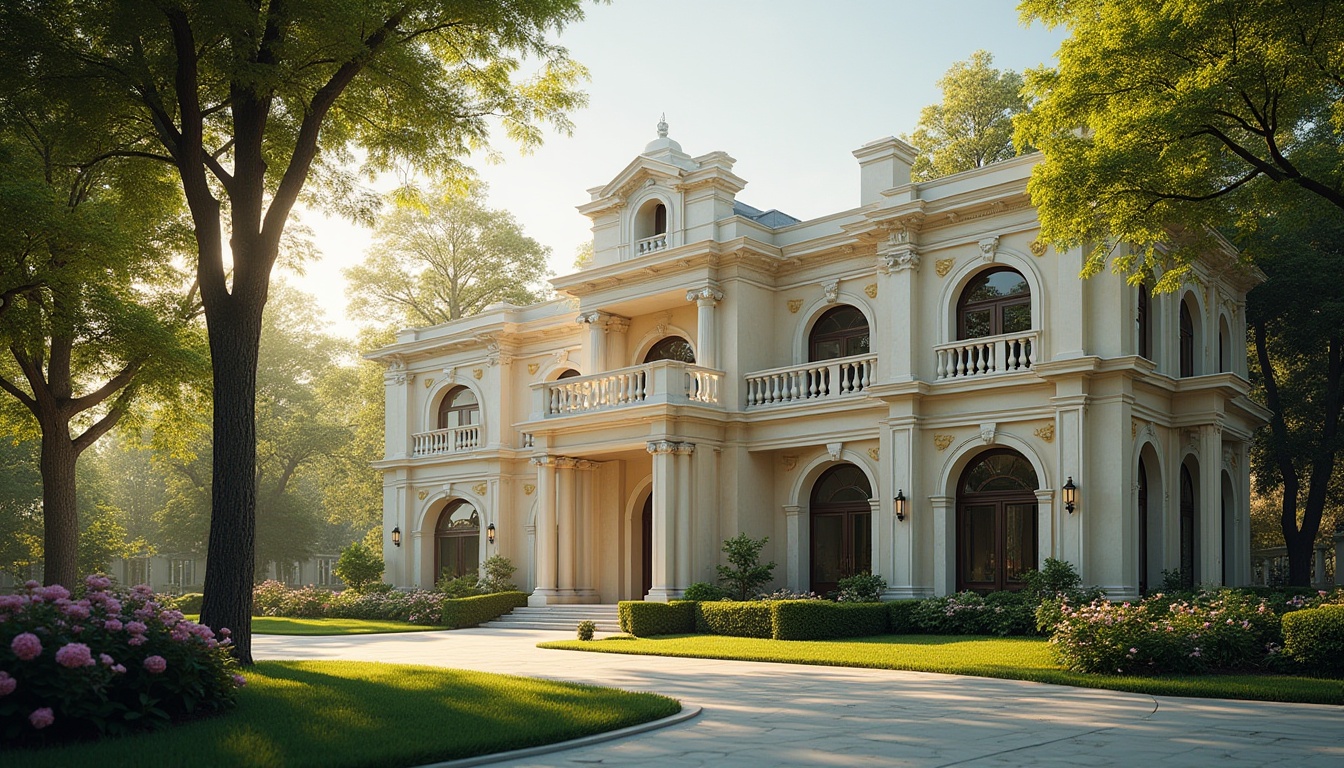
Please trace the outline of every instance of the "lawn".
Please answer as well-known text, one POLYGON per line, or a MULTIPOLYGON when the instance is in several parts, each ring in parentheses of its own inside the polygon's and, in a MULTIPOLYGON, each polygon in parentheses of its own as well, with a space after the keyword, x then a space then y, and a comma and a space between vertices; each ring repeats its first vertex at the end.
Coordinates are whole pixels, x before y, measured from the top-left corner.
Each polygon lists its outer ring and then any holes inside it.
POLYGON ((157 732, 40 750, 0 751, 0 764, 40 768, 44 766, 319 766, 326 768, 377 766, 384 768, 412 766, 557 742, 659 719, 680 712, 679 702, 662 696, 542 680, 428 667, 359 662, 305 662, 262 662, 246 672, 248 680, 235 711, 157 732))
POLYGON ((538 647, 582 651, 906 670, 1021 680, 1160 695, 1239 699, 1344 705, 1344 680, 1259 674, 1147 677, 1095 675, 1071 672, 1054 663, 1048 641, 1043 638, 1002 638, 951 636, 892 635, 837 641, 785 641, 710 635, 678 635, 650 639, 616 636, 597 641, 569 641, 542 643, 538 647))
MULTIPOLYGON (((433 631, 445 629, 444 627, 425 626, 402 621, 386 620, 334 619, 329 618, 313 619, 253 616, 251 625, 253 634, 309 636, 340 635, 433 631)), ((198 615, 187 615, 188 620, 198 621, 198 615)))

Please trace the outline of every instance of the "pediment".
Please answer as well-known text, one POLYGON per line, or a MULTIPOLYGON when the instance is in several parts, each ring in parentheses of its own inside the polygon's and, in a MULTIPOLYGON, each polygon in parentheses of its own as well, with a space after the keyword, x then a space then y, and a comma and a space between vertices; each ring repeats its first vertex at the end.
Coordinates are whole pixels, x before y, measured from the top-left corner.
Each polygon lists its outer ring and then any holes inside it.
POLYGON ((631 162, 594 196, 595 201, 615 196, 624 198, 651 179, 656 183, 666 185, 679 180, 688 170, 676 165, 640 155, 631 162))

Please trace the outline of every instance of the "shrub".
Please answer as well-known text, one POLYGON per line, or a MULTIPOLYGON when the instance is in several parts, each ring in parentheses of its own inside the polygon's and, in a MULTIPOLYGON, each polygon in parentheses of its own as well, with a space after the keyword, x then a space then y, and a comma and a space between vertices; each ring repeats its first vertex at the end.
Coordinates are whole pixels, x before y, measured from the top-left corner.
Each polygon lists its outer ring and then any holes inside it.
POLYGON ((916 599, 891 601, 886 604, 889 614, 889 626, 891 632, 899 634, 915 634, 919 633, 914 617, 914 613, 923 601, 916 599))
POLYGON ((834 603, 827 601, 779 601, 770 604, 772 635, 775 640, 813 640, 852 637, 863 637, 884 634, 890 629, 889 612, 885 603, 834 603))
POLYGON ((440 604, 440 613, 438 622, 416 622, 420 623, 432 623, 453 629, 473 627, 496 618, 516 608, 527 605, 527 595, 520 592, 501 592, 492 594, 442 600, 440 604))
POLYGON ((1041 570, 1029 570, 1021 575, 1025 586, 1023 590, 1038 602, 1063 596, 1077 596, 1082 586, 1081 578, 1070 562, 1047 557, 1041 570))
POLYGON ((184 620, 181 613, 162 604, 147 585, 114 592, 107 576, 88 576, 81 596, 74 598, 64 587, 28 581, 16 594, 0 596, 0 733, 6 746, 58 742, 163 726, 182 718, 232 708, 242 679, 227 649, 227 638, 218 642, 210 628, 184 620))
POLYGON ((160 600, 166 603, 171 601, 171 607, 186 614, 199 614, 200 612, 203 599, 203 594, 198 592, 196 593, 187 593, 170 598, 164 595, 160 595, 160 600))
POLYGON ((816 593, 810 592, 796 593, 787 588, 781 588, 772 593, 767 593, 758 594, 756 600, 771 601, 794 600, 822 600, 826 599, 816 593))
POLYGON ((477 586, 487 593, 492 593, 516 591, 518 587, 510 580, 517 569, 508 558, 498 555, 493 555, 485 560, 482 565, 485 574, 477 586))
POLYGON ((333 569, 336 576, 350 589, 360 592, 365 591, 373 584, 381 582, 384 571, 384 563, 380 553, 372 547, 361 542, 355 542, 344 549, 333 569))
POLYGON ((581 641, 589 641, 593 640, 596 628, 595 622, 588 620, 583 620, 578 623, 577 628, 577 639, 581 641))
POLYGON ((866 572, 839 579, 836 600, 843 603, 872 603, 879 602, 888 584, 881 576, 866 572))
POLYGON ((279 615, 301 618, 321 618, 326 615, 327 606, 332 598, 333 593, 329 591, 310 586, 287 590, 282 601, 279 615))
POLYGON ((289 590, 283 583, 275 580, 266 580, 255 586, 253 593, 253 615, 262 616, 278 616, 282 614, 286 597, 289 590))
POLYGON ((484 594, 485 590, 480 587, 477 574, 470 573, 455 577, 441 576, 435 586, 435 590, 450 598, 460 598, 484 594))
POLYGON ((975 635, 991 635, 1002 636, 1035 634, 1035 609, 1028 595, 1011 592, 998 592, 985 596, 972 592, 962 592, 953 595, 916 601, 913 607, 900 609, 903 613, 899 620, 892 619, 897 631, 930 634, 975 635))
POLYGON ((760 587, 770 582, 773 577, 774 562, 762 565, 759 560, 761 550, 768 541, 768 536, 759 540, 753 539, 742 533, 735 537, 724 541, 722 548, 731 566, 716 565, 719 581, 725 583, 730 596, 735 596, 740 601, 744 601, 760 587))
POLYGON ((1344 605, 1325 605, 1315 608, 1295 611, 1282 618, 1283 652, 1290 659, 1309 668, 1313 671, 1334 674, 1344 673, 1344 605))
POLYGON ((667 603, 636 601, 623 601, 618 604, 618 614, 622 631, 637 637, 645 637, 674 634, 686 634, 695 631, 696 623, 696 601, 671 601, 667 603))
POLYGON ((722 601, 695 603, 695 631, 720 635, 762 638, 771 638, 773 634, 771 614, 772 602, 762 601, 722 601))
POLYGON ((716 601, 728 598, 725 590, 716 585, 705 582, 696 582, 687 587, 683 594, 683 599, 691 601, 716 601))

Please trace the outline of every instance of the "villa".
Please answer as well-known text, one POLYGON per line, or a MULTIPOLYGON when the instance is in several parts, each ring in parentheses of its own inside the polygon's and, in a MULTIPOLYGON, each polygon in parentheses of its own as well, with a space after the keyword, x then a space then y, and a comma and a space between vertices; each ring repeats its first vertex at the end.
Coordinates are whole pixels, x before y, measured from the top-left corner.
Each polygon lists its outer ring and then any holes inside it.
POLYGON ((386 365, 386 455, 383 461, 386 578, 400 587, 430 586, 441 576, 473 572, 493 553, 511 558, 533 605, 675 599, 693 582, 714 581, 723 540, 741 533, 770 539, 763 557, 778 563, 775 586, 826 593, 845 576, 869 570, 887 579, 886 599, 1017 588, 1023 573, 1050 557, 1064 559, 1113 598, 1130 598, 1157 587, 1168 570, 1187 583, 1244 584, 1250 582, 1248 442, 1269 414, 1247 398, 1245 296, 1263 276, 1241 265, 1229 245, 1203 255, 1181 291, 1156 296, 1110 272, 1082 280, 1083 252, 1043 245, 1026 186, 1037 154, 926 182, 910 183, 914 149, 891 137, 858 148, 859 205, 805 221, 738 200, 746 185, 726 152, 687 155, 660 122, 657 138, 578 209, 593 221, 594 259, 584 268, 551 281, 561 299, 527 307, 499 305, 460 321, 406 331, 369 357, 386 365))

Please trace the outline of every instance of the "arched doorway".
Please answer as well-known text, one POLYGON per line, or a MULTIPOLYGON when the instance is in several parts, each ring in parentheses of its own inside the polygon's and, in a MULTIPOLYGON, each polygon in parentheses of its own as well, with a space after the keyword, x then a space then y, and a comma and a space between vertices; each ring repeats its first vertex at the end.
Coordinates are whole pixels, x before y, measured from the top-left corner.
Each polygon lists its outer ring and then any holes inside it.
POLYGON ((872 533, 870 500, 872 492, 868 478, 860 468, 852 464, 841 464, 824 471, 813 487, 810 503, 810 590, 823 595, 835 591, 841 578, 871 570, 872 533))
POLYGON ((472 504, 463 500, 456 500, 447 505, 440 514, 435 530, 435 568, 436 580, 446 577, 451 578, 477 573, 479 566, 480 526, 478 513, 472 504))
POLYGON ((653 512, 652 497, 651 492, 643 504, 641 516, 641 589, 638 599, 644 599, 652 589, 652 558, 653 554, 652 539, 653 512))
POLYGON ((1033 467, 1022 455, 1010 449, 994 449, 980 454, 962 473, 958 487, 957 512, 957 589, 983 592, 1021 589, 1021 574, 1037 567, 1037 504, 1035 493, 1039 485, 1033 467))
POLYGON ((1148 575, 1148 484, 1146 468, 1141 457, 1138 468, 1138 483, 1136 516, 1137 524, 1137 555, 1138 589, 1140 595, 1147 595, 1149 590, 1148 575))
POLYGON ((1196 582, 1197 555, 1196 544, 1197 523, 1196 518, 1196 494, 1194 481, 1188 464, 1182 464, 1180 471, 1180 486, 1179 490, 1180 502, 1180 581, 1182 589, 1192 590, 1196 582))

